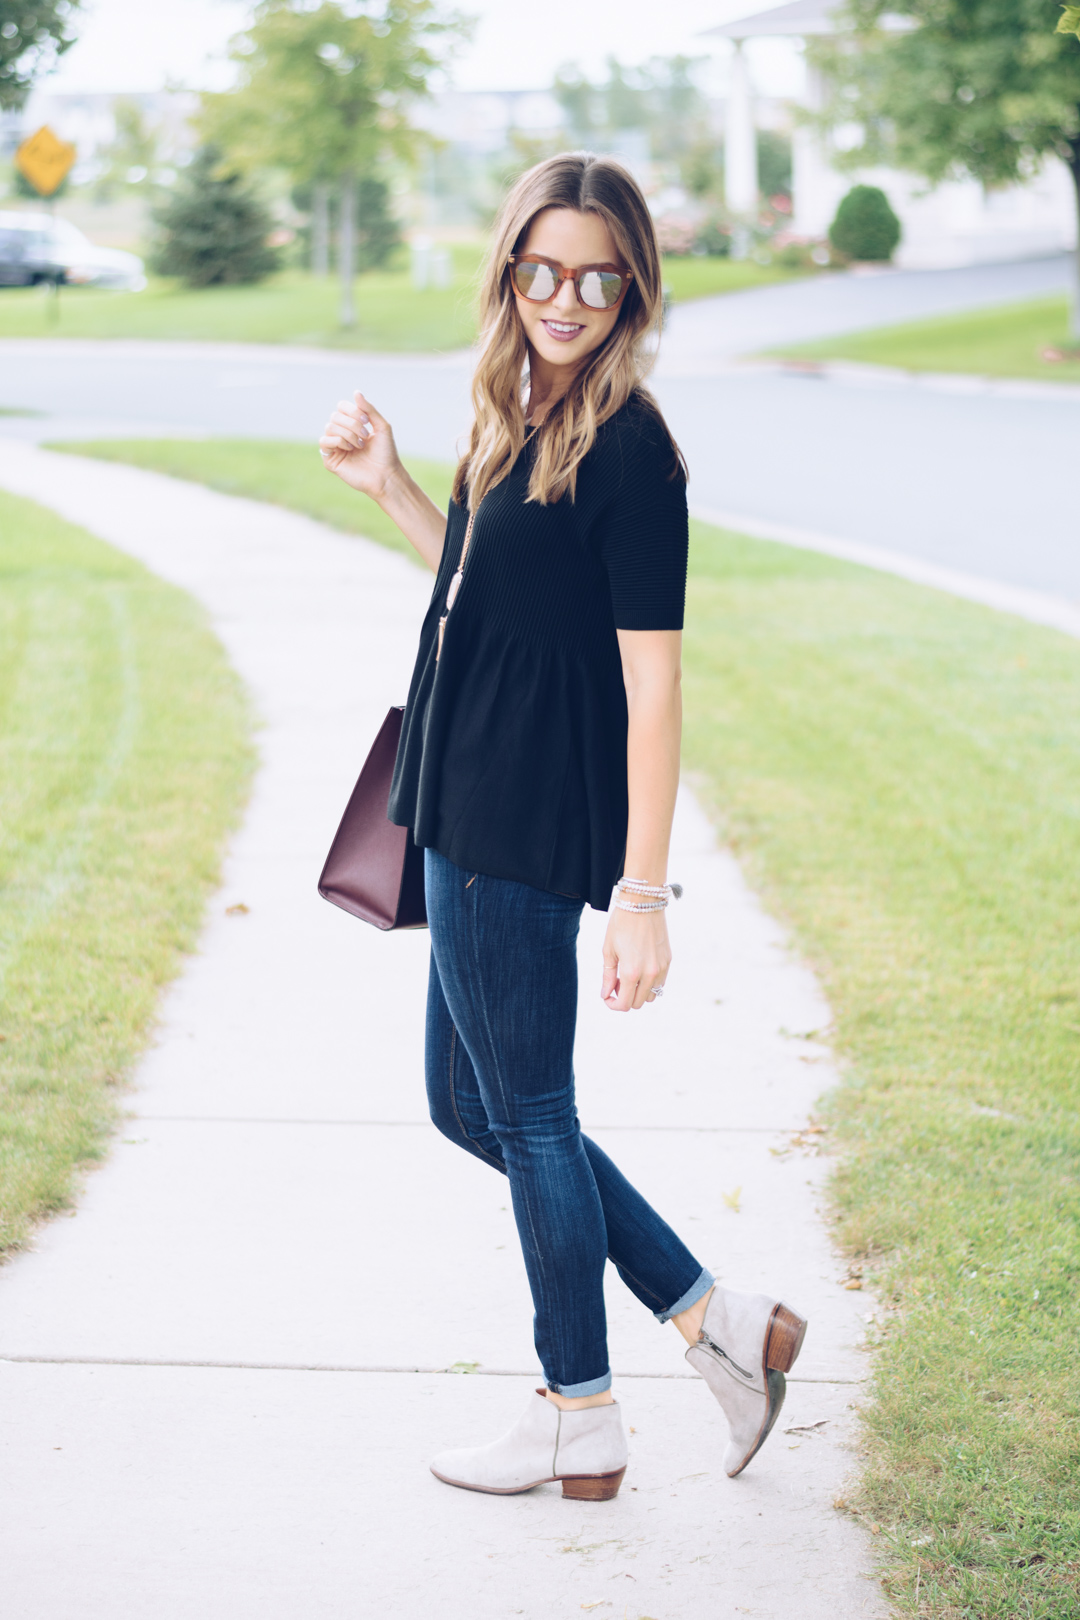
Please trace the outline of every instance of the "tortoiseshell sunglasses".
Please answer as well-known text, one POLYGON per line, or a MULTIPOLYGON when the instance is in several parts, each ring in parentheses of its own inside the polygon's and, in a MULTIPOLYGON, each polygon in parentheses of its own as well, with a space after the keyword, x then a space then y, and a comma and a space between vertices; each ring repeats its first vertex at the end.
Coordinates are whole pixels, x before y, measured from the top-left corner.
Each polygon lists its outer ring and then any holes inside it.
POLYGON ((590 309, 608 311, 615 309, 623 298, 633 276, 632 270, 621 271, 611 264, 598 264, 569 269, 552 260, 533 254, 522 255, 511 254, 508 261, 512 269, 515 291, 529 302, 546 303, 555 297, 563 281, 569 280, 574 283, 579 304, 590 309))

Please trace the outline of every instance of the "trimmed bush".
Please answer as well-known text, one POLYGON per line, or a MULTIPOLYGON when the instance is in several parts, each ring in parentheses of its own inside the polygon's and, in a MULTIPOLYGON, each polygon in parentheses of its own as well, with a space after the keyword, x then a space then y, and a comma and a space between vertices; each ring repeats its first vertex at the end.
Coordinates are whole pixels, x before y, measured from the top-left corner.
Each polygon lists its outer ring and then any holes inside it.
POLYGON ((901 225, 885 194, 879 187, 857 184, 842 198, 829 231, 829 240, 838 253, 857 261, 888 262, 891 258, 901 238, 901 225))
POLYGON ((178 277, 189 287, 198 288, 229 284, 250 284, 264 279, 280 267, 280 255, 266 241, 276 222, 241 174, 222 169, 221 153, 211 145, 200 149, 165 205, 153 215, 161 233, 152 266, 159 274, 178 277))

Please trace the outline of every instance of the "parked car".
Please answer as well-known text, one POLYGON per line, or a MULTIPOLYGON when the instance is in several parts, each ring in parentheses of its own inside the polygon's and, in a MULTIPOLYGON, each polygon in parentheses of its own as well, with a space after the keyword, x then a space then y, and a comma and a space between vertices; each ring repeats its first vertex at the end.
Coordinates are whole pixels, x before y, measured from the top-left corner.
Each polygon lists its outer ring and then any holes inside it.
POLYGON ((46 214, 9 211, 0 213, 0 285, 32 285, 45 282, 61 285, 87 285, 128 290, 140 290, 146 286, 143 261, 135 254, 94 244, 74 225, 46 214))
POLYGON ((30 223, 33 216, 0 212, 0 286, 24 286, 57 279, 57 270, 51 263, 48 252, 48 239, 45 233, 30 223))

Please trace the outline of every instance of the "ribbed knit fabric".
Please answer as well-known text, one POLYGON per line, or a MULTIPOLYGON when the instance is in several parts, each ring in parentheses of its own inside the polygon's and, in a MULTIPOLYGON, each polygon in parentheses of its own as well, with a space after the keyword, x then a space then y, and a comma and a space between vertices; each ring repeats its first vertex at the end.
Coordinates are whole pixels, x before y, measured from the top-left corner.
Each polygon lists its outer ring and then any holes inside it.
POLYGON ((390 798, 390 820, 411 827, 418 846, 434 848, 457 866, 587 900, 596 909, 606 910, 624 858, 627 823, 627 709, 616 630, 678 630, 683 624, 688 542, 686 489, 664 430, 649 406, 634 398, 604 425, 578 474, 576 498, 545 505, 525 502, 533 448, 527 445, 508 478, 488 492, 476 517, 463 583, 447 623, 441 657, 436 661, 438 623, 461 551, 468 514, 451 502, 444 549, 412 679, 390 798))

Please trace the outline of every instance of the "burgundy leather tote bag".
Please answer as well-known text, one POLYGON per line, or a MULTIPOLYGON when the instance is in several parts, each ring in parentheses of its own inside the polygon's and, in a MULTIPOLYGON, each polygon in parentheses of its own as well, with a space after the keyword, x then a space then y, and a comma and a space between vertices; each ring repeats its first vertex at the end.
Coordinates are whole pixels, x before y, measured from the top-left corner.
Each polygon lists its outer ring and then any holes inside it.
MULTIPOLYGON (((364 764, 327 857, 318 885, 321 896, 384 931, 426 926, 423 851, 416 847, 410 831, 387 820, 388 801, 405 708, 391 707, 364 764)), ((475 511, 469 514, 458 566, 448 588, 444 613, 439 622, 436 662, 441 654, 446 623, 462 582, 476 516, 475 511)))
POLYGON ((328 854, 317 886, 322 897, 384 931, 426 926, 423 851, 415 846, 410 829, 392 824, 387 818, 389 794, 405 708, 392 706, 367 756, 328 854))

